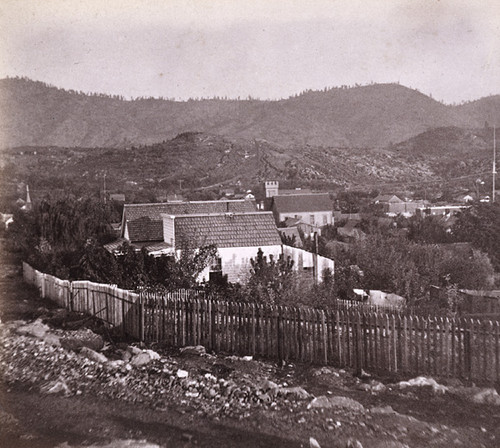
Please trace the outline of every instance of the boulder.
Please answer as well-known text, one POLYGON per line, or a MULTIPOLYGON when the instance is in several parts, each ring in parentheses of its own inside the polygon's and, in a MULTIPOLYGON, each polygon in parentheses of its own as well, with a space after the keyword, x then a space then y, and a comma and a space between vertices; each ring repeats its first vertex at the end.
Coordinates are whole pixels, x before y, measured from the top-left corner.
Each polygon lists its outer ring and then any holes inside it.
POLYGON ((152 361, 152 358, 150 354, 146 352, 142 352, 132 357, 130 364, 135 367, 140 367, 144 366, 148 364, 152 361))
POLYGON ((41 319, 38 319, 33 322, 20 326, 16 330, 16 332, 21 335, 25 335, 30 336, 37 338, 42 339, 49 330, 49 327, 45 324, 42 323, 41 319))
POLYGON ((321 448, 320 444, 319 443, 315 438, 311 437, 309 439, 309 447, 312 448, 321 448))
POLYGON ((189 374, 187 371, 180 369, 179 369, 176 374, 178 378, 187 378, 189 374))
POLYGON ((91 349, 87 347, 82 347, 80 351, 81 355, 86 357, 89 359, 98 363, 106 363, 108 360, 106 356, 91 349))
POLYGON ((375 407, 370 409, 370 412, 374 414, 397 414, 397 413, 391 406, 387 405, 388 406, 383 406, 375 407))
POLYGON ((358 385, 356 389, 367 391, 372 393, 376 393, 385 391, 386 390, 386 386, 382 383, 378 381, 374 380, 372 380, 368 383, 363 383, 358 385))
POLYGON ((77 351, 84 347, 86 347, 92 350, 97 351, 101 350, 104 345, 104 341, 102 337, 89 329, 79 329, 81 330, 68 331, 60 338, 60 342, 63 348, 70 350, 77 351))
POLYGON ((148 349, 143 351, 148 354, 150 356, 151 360, 159 360, 161 357, 158 353, 152 350, 148 349))
POLYGON ((54 381, 52 381, 44 385, 40 388, 40 392, 43 394, 61 394, 61 393, 67 396, 70 394, 70 390, 65 381, 61 379, 54 381))
POLYGON ((431 387, 434 393, 439 394, 443 394, 448 391, 447 387, 436 382, 433 378, 429 378, 422 376, 406 381, 402 381, 397 384, 398 388, 404 389, 410 387, 431 387))
POLYGON ((322 408, 335 409, 340 409, 355 412, 364 412, 365 410, 364 406, 360 403, 355 400, 351 399, 347 397, 339 396, 321 396, 313 399, 308 405, 308 409, 322 408))
POLYGON ((278 389, 278 393, 281 395, 294 398, 294 399, 301 400, 310 398, 310 394, 304 389, 301 387, 282 387, 278 389))
POLYGON ((471 401, 475 403, 482 404, 488 404, 493 405, 500 406, 500 396, 495 389, 491 388, 486 388, 478 391, 471 396, 471 401))
POLYGON ((180 354, 184 356, 186 355, 199 356, 206 354, 206 350, 204 346, 200 345, 196 345, 198 346, 188 346, 180 349, 180 354))

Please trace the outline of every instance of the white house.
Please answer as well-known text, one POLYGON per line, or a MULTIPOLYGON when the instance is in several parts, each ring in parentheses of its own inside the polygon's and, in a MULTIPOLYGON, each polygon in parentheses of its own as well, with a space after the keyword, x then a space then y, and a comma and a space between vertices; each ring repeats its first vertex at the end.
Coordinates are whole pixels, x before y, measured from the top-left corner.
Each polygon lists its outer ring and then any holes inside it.
POLYGON ((227 277, 229 282, 245 283, 250 273, 251 264, 250 259, 256 259, 259 248, 267 258, 272 255, 275 259, 279 258, 282 252, 281 238, 271 212, 247 212, 245 213, 227 213, 188 215, 173 215, 163 214, 163 231, 164 241, 176 251, 182 250, 185 244, 197 247, 212 245, 217 247, 219 259, 213 265, 208 267, 200 274, 199 281, 208 280, 211 272, 220 272, 227 277))

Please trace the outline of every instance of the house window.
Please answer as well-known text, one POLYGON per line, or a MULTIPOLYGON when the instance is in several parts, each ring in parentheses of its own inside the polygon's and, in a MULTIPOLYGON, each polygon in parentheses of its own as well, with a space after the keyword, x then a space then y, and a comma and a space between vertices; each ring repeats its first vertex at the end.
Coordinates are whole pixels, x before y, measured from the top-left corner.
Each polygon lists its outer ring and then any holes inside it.
POLYGON ((314 225, 315 223, 315 216, 316 215, 312 214, 310 216, 310 224, 314 225))
POLYGON ((323 225, 327 225, 328 223, 328 217, 325 213, 325 215, 323 215, 323 225))
POLYGON ((219 256, 214 262, 210 268, 211 271, 214 272, 222 272, 222 260, 219 256))

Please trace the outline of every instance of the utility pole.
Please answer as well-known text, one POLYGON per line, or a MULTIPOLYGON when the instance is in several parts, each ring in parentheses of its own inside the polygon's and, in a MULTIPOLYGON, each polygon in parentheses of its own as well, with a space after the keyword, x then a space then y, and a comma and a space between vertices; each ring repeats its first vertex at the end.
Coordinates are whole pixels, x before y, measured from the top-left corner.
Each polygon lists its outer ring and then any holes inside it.
POLYGON ((105 205, 106 203, 106 170, 103 175, 103 199, 105 205))
POLYGON ((496 126, 494 126, 493 129, 493 158, 492 179, 492 203, 495 203, 495 194, 496 166, 496 126))

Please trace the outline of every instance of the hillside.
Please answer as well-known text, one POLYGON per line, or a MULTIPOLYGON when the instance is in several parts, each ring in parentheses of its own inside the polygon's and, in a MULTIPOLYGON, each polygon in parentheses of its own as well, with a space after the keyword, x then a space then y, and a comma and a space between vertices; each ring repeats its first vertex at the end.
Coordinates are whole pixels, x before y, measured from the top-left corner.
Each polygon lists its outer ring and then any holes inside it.
POLYGON ((129 101, 116 97, 67 91, 25 79, 2 79, 0 83, 0 110, 3 118, 0 128, 0 140, 7 146, 29 145, 34 146, 113 147, 154 143, 171 139, 182 132, 202 132, 227 136, 231 138, 262 139, 282 146, 305 145, 340 147, 382 147, 405 140, 433 128, 442 126, 481 127, 488 121, 492 123, 500 120, 500 96, 489 97, 462 106, 447 106, 411 89, 395 84, 385 84, 348 88, 337 88, 316 92, 310 91, 285 100, 275 101, 210 99, 204 100, 175 101, 158 99, 138 99, 129 101))
POLYGON ((217 190, 221 185, 228 186, 240 185, 244 188, 250 188, 268 179, 287 181, 290 186, 310 186, 323 189, 348 188, 374 189, 395 188, 402 186, 438 185, 443 182, 468 188, 480 173, 490 171, 491 139, 487 130, 464 130, 457 128, 440 128, 423 134, 387 149, 359 149, 310 146, 295 146, 286 148, 261 140, 250 140, 203 133, 183 133, 170 140, 152 145, 116 148, 20 147, 5 150, 0 164, 3 194, 13 199, 24 193, 15 190, 20 183, 29 183, 33 195, 62 190, 76 192, 97 192, 102 190, 105 172, 108 191, 126 192, 129 198, 137 197, 141 200, 153 200, 153 194, 183 190, 217 190))

